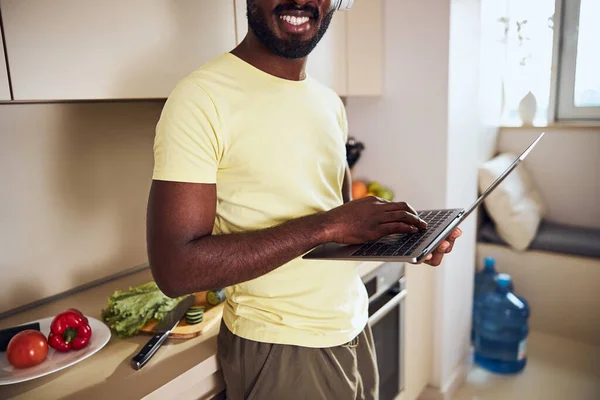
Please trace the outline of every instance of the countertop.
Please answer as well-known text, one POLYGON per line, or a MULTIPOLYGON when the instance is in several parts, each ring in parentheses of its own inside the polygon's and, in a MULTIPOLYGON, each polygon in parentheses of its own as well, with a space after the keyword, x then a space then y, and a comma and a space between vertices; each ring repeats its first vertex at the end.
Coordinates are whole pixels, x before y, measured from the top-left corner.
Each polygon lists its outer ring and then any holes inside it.
MULTIPOLYGON (((107 345, 93 356, 75 365, 44 377, 13 385, 0 386, 0 399, 12 398, 19 399, 142 399, 185 397, 184 392, 188 389, 194 387, 195 393, 201 396, 203 391, 208 398, 219 390, 220 378, 215 376, 219 370, 216 354, 216 337, 219 327, 218 323, 207 334, 191 340, 168 340, 147 365, 137 372, 130 367, 130 360, 150 338, 142 335, 126 339, 120 339, 113 335, 107 345)), ((88 316, 99 319, 101 311, 106 305, 108 297, 116 290, 121 290, 153 280, 149 268, 134 274, 117 279, 7 318, 0 321, 0 329, 55 315, 70 307, 76 307, 88 316)), ((359 270, 360 277, 365 276, 380 266, 381 262, 367 262, 360 265, 359 270)))

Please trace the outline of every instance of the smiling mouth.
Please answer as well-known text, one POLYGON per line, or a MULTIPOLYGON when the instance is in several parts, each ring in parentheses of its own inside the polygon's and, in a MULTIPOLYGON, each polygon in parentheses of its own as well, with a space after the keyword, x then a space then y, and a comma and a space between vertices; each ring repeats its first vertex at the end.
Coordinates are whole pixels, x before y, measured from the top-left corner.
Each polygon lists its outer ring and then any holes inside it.
POLYGON ((277 19, 281 30, 286 33, 294 36, 303 35, 311 31, 315 24, 316 19, 311 16, 307 11, 285 11, 277 15, 277 19))
POLYGON ((311 18, 305 16, 299 17, 288 15, 280 15, 280 19, 285 22, 294 26, 300 26, 309 22, 311 18))

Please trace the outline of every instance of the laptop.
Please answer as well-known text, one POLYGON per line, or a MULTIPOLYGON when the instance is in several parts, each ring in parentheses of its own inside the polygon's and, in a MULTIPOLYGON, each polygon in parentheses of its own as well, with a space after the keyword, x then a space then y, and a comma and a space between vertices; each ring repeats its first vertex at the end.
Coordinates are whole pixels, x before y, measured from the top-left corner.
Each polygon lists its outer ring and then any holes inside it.
POLYGON ((428 228, 415 233, 392 234, 371 242, 357 245, 344 245, 333 243, 325 244, 317 247, 303 256, 304 259, 329 260, 376 261, 391 261, 415 263, 420 263, 463 221, 473 212, 528 155, 546 133, 544 132, 502 173, 468 209, 446 209, 418 211, 419 217, 428 223, 428 228))

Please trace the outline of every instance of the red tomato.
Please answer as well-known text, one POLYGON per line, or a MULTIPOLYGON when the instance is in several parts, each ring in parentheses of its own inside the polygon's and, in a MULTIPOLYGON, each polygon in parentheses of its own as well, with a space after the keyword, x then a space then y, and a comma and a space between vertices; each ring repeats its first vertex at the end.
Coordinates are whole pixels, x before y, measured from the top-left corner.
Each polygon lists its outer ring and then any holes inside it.
POLYGON ((21 332, 20 332, 11 339, 7 348, 6 354, 8 362, 15 368, 28 368, 39 364, 46 359, 48 352, 48 346, 46 338, 41 332, 34 330, 26 330, 21 332))

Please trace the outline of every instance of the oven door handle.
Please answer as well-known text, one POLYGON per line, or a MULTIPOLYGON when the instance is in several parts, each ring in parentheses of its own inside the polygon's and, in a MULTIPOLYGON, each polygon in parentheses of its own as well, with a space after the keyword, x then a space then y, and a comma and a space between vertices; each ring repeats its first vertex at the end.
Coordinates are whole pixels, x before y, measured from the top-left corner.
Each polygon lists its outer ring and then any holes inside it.
POLYGON ((372 326, 379 322, 379 321, 389 313, 404 300, 407 294, 407 290, 405 288, 382 307, 369 317, 369 324, 372 326))

